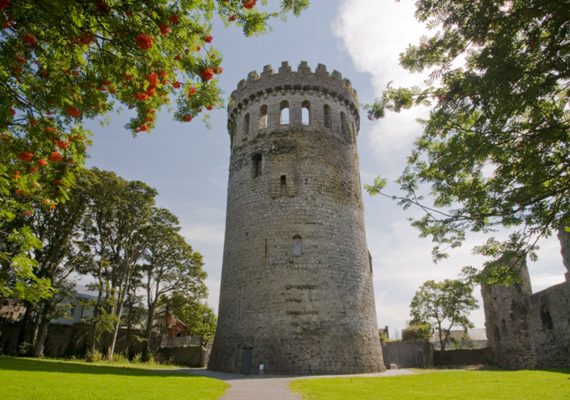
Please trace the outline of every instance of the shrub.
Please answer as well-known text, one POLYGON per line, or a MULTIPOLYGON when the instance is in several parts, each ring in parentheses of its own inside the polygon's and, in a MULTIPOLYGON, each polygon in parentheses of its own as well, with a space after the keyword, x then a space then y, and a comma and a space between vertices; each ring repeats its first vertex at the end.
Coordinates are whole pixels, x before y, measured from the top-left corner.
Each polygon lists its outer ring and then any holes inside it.
POLYGON ((426 323, 419 323, 417 324, 413 324, 409 326, 402 331, 402 341, 429 341, 431 337, 432 333, 431 326, 426 323))

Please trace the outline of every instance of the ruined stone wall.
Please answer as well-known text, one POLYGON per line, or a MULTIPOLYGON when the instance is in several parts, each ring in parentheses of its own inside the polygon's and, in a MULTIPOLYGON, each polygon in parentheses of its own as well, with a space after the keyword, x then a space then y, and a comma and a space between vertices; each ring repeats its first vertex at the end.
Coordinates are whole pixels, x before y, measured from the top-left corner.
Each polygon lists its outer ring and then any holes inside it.
POLYGON ((313 74, 304 62, 294 72, 285 62, 276 74, 267 66, 260 77, 251 72, 247 82, 242 81, 232 96, 228 111, 232 150, 229 175, 227 216, 218 326, 209 365, 213 369, 234 372, 252 372, 263 362, 266 373, 291 373, 298 374, 370 372, 384 369, 377 330, 371 267, 365 237, 356 140, 359 120, 356 95, 349 82, 334 71, 331 76, 321 64, 313 74), (283 107, 289 108, 289 122, 281 125, 280 116, 283 107), (307 109, 310 118, 303 125, 302 106, 307 109))
MULTIPOLYGON (((496 363, 504 368, 517 369, 532 368, 536 362, 531 337, 529 318, 530 296, 532 292, 530 280, 525 259, 517 259, 515 268, 519 268, 521 279, 519 284, 508 286, 494 286, 482 285, 481 289, 484 305, 488 346, 492 351, 496 363)), ((496 262, 503 262, 506 257, 496 262)))
POLYGON ((495 363, 502 367, 510 369, 535 368, 570 367, 570 321, 569 282, 567 281, 533 294, 531 288, 526 262, 521 259, 519 267, 522 283, 516 285, 508 286, 482 286, 482 294, 484 303, 488 346, 492 352, 495 363))
POLYGON ((533 294, 530 299, 530 317, 531 335, 535 352, 536 367, 570 367, 570 306, 568 302, 567 290, 568 284, 564 282, 533 294))

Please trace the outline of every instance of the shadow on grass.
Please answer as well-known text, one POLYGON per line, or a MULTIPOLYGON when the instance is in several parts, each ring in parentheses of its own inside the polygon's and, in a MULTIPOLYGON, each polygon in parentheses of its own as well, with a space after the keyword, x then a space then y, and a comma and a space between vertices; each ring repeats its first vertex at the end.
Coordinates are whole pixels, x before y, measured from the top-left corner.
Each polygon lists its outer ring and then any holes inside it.
POLYGON ((245 375, 212 371, 201 368, 190 368, 168 369, 163 370, 132 367, 120 365, 109 365, 91 364, 83 362, 70 360, 68 361, 53 359, 36 359, 4 356, 0 356, 0 370, 49 372, 56 373, 90 374, 99 375, 114 375, 148 377, 192 377, 196 379, 210 378, 227 381, 232 380, 278 378, 290 378, 289 376, 251 375, 245 375))
MULTIPOLYGON (((93 374, 120 375, 147 377, 162 377, 185 376, 191 376, 184 370, 155 370, 124 366, 100 365, 95 364, 91 365, 78 362, 68 361, 45 360, 0 356, 0 370, 64 373, 93 374)), ((197 375, 196 378, 204 378, 197 375)))

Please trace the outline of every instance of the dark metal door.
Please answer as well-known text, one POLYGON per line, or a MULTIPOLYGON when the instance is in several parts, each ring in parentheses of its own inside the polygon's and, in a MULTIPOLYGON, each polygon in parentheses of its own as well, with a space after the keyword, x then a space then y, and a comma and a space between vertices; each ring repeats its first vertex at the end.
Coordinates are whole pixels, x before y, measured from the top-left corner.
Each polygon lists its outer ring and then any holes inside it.
POLYGON ((241 374, 246 374, 246 375, 251 373, 252 361, 252 348, 243 348, 242 351, 241 374))

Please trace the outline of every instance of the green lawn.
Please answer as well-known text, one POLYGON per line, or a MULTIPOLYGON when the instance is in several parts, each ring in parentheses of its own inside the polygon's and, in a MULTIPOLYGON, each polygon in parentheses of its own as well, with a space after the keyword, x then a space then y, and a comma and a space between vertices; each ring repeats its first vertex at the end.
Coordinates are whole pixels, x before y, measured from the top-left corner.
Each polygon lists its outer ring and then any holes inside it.
POLYGON ((342 378, 302 379, 292 382, 291 387, 293 391, 301 393, 303 400, 338 400, 342 399, 367 400, 447 400, 485 400, 490 399, 511 400, 561 400, 570 399, 570 370, 560 371, 446 371, 420 372, 414 375, 372 378, 342 378))
POLYGON ((45 360, 5 357, 0 357, 0 400, 62 400, 95 399, 114 400, 125 399, 148 400, 152 399, 183 400, 202 400, 219 399, 228 385, 220 380, 203 377, 196 377, 185 375, 174 369, 153 370, 130 366, 118 366, 56 360, 45 360))

